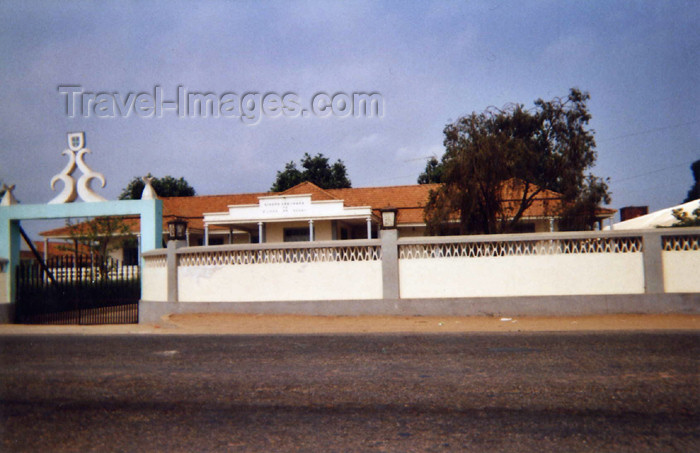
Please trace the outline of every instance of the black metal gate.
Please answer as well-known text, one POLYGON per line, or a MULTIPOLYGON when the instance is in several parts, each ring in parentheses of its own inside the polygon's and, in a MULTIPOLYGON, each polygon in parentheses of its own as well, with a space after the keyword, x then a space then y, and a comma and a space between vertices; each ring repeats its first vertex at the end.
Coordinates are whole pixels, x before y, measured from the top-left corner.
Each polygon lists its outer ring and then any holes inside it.
POLYGON ((141 289, 139 267, 135 265, 129 266, 110 259, 97 264, 87 257, 56 257, 48 260, 46 264, 48 272, 44 271, 38 262, 24 262, 19 265, 17 275, 17 297, 16 322, 26 324, 126 324, 138 322, 138 305, 141 289))

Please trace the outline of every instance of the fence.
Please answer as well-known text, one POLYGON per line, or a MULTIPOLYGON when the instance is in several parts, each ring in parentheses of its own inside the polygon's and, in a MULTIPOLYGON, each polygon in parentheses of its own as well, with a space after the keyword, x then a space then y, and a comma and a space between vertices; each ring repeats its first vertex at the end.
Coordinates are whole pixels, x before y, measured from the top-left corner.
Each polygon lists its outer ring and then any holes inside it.
POLYGON ((17 301, 16 316, 17 322, 24 323, 53 324, 118 324, 138 322, 138 303, 141 292, 139 266, 125 266, 115 260, 110 260, 97 264, 84 257, 78 259, 52 258, 46 264, 49 272, 45 272, 37 262, 25 262, 20 264, 16 273, 17 283, 17 301))
POLYGON ((396 231, 384 231, 379 240, 219 246, 172 248, 144 253, 144 300, 147 305, 146 315, 168 311, 265 311, 351 314, 388 312, 410 314, 445 312, 473 313, 496 312, 511 306, 528 313, 619 311, 661 312, 672 310, 700 312, 700 228, 615 232, 541 233, 513 235, 441 237, 396 239, 396 231))

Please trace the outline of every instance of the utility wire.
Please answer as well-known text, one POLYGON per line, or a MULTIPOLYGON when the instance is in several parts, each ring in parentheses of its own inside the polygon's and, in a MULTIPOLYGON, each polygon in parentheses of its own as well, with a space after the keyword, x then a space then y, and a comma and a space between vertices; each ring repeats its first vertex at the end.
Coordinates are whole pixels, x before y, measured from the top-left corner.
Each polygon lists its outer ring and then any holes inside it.
POLYGON ((686 162, 671 166, 651 171, 627 177, 620 179, 612 179, 611 177, 611 182, 616 184, 622 182, 634 179, 653 174, 662 172, 670 169, 674 169, 680 167, 688 165, 693 162, 692 160, 686 162))
POLYGON ((690 125, 700 123, 700 120, 697 119, 692 121, 656 128, 630 133, 612 137, 601 139, 603 140, 595 140, 598 142, 603 142, 621 139, 624 138, 642 135, 672 129, 690 125))

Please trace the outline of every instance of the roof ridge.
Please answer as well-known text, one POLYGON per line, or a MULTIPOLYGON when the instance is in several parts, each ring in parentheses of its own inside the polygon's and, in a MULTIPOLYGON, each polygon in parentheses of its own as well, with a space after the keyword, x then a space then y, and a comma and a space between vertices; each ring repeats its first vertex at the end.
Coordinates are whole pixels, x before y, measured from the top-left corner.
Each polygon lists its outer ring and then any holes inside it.
POLYGON ((251 196, 255 195, 262 196, 272 194, 275 192, 271 192, 246 192, 240 193, 218 194, 201 195, 185 196, 158 197, 161 199, 186 199, 201 198, 210 197, 208 198, 217 197, 221 197, 244 196, 251 196))
MULTIPOLYGON (((288 194, 287 193, 296 189, 297 191, 302 189, 304 185, 305 186, 311 186, 316 190, 324 194, 333 199, 339 199, 332 194, 326 189, 324 189, 314 183, 310 181, 302 181, 302 182, 284 191, 275 194, 282 195, 288 194)), ((328 190, 333 190, 332 188, 328 190)), ((274 196, 276 195, 271 195, 274 196)))
POLYGON ((434 186, 441 185, 441 183, 431 183, 427 184, 408 184, 402 185, 380 186, 354 187, 342 188, 326 189, 330 191, 347 190, 354 190, 377 189, 381 189, 402 188, 413 187, 417 188, 421 187, 434 186))

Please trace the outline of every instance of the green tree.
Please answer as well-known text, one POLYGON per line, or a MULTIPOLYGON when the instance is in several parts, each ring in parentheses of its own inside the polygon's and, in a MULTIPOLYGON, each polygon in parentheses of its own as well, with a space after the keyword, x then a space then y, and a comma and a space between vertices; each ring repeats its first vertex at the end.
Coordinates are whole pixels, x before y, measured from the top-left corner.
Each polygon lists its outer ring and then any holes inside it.
POLYGON ((107 278, 112 264, 108 254, 112 251, 133 243, 136 238, 131 232, 128 223, 123 217, 115 216, 107 216, 103 217, 97 217, 75 224, 69 218, 66 222, 69 234, 69 246, 62 246, 61 249, 72 252, 77 260, 79 255, 88 253, 98 273, 98 277, 103 279, 107 278))
POLYGON ((688 192, 686 199, 685 198, 684 203, 692 201, 700 198, 700 160, 696 160, 690 167, 693 174, 694 180, 694 184, 688 192))
POLYGON ((443 166, 436 157, 431 157, 426 164, 425 170, 419 176, 417 181, 419 184, 443 183, 443 166))
POLYGON ((444 131, 446 152, 442 159, 442 186, 431 194, 425 209, 425 217, 430 235, 443 233, 447 220, 459 220, 460 234, 486 234, 510 232, 542 191, 551 190, 561 193, 564 208, 555 214, 565 216, 564 226, 577 229, 591 224, 594 218, 594 211, 601 201, 610 202, 606 181, 585 172, 595 164, 596 156, 594 134, 587 126, 591 117, 586 104, 589 94, 572 88, 566 98, 555 98, 551 101, 536 100, 534 109, 526 110, 523 105, 514 104, 502 109, 492 108, 460 118, 455 123, 447 125, 444 131), (517 201, 504 204, 504 194, 518 195, 517 201))
POLYGON ((677 219, 677 222, 670 226, 674 227, 696 227, 700 226, 700 208, 696 208, 690 216, 685 210, 679 208, 672 211, 672 215, 677 219))
MULTIPOLYGON (((177 178, 168 175, 161 178, 153 178, 152 185, 156 193, 160 197, 181 197, 194 196, 196 193, 194 188, 190 186, 188 182, 183 177, 177 178)), ((119 200, 140 199, 145 185, 141 177, 134 177, 122 191, 119 197, 119 200)), ((146 177, 153 177, 150 173, 146 177)))
POLYGON ((311 182, 324 189, 345 188, 351 188, 351 183, 347 175, 347 170, 342 160, 337 160, 332 166, 329 162, 329 159, 320 153, 312 157, 306 152, 301 160, 302 172, 298 169, 294 161, 287 163, 283 171, 278 171, 275 181, 270 190, 273 192, 282 192, 302 182, 307 181, 311 182))

